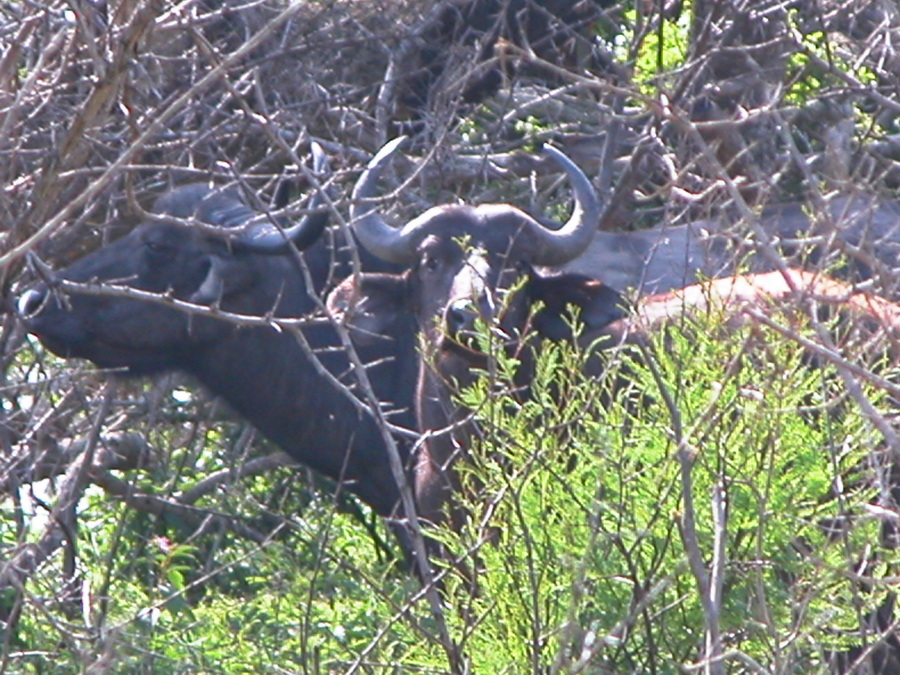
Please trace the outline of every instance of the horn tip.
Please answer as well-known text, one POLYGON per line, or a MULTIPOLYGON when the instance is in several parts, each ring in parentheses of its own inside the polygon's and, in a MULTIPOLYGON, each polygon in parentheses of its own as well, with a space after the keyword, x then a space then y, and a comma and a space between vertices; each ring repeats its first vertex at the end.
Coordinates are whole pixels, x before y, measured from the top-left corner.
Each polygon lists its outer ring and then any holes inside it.
POLYGON ((328 167, 328 158, 321 144, 316 141, 312 141, 310 144, 310 148, 312 157, 313 171, 316 173, 324 173, 328 167))
POLYGON ((546 154, 557 159, 561 158, 568 159, 568 157, 559 149, 549 143, 544 143, 542 146, 542 151, 546 154))
POLYGON ((387 142, 368 163, 369 168, 375 167, 385 161, 404 145, 409 137, 405 135, 401 135, 387 142))

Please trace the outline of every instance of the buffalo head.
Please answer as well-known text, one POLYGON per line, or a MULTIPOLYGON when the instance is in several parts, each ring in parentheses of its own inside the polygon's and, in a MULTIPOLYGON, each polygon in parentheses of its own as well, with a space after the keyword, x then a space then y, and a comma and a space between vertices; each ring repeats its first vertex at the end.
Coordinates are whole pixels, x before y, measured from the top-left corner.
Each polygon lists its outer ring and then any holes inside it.
MULTIPOLYGON (((161 304, 116 295, 109 287, 145 292, 201 305, 216 304, 233 312, 255 314, 278 310, 273 299, 268 306, 260 307, 260 293, 275 299, 278 289, 264 287, 279 283, 269 269, 286 263, 273 256, 287 252, 292 246, 302 250, 317 241, 327 223, 328 213, 322 209, 323 197, 318 194, 311 200, 309 213, 294 225, 284 225, 277 219, 249 208, 236 188, 224 188, 198 183, 179 187, 159 198, 151 209, 151 218, 119 240, 86 256, 59 274, 49 274, 47 281, 22 295, 17 305, 29 328, 50 350, 64 357, 84 357, 104 367, 125 368, 140 374, 179 366, 182 359, 188 358, 194 346, 218 338, 230 328, 221 322, 205 319, 161 304)), ((321 176, 328 166, 323 150, 313 144, 314 168, 321 176)))
MULTIPOLYGON (((397 309, 412 309, 431 347, 454 352, 477 317, 500 325, 512 337, 528 321, 529 302, 511 301, 510 291, 525 283, 525 297, 546 295, 535 267, 563 265, 580 255, 588 246, 596 232, 601 209, 593 187, 582 171, 561 152, 549 146, 544 150, 563 168, 573 186, 576 206, 565 225, 537 219, 510 204, 445 205, 432 208, 399 229, 391 227, 364 201, 374 196, 379 176, 403 139, 397 139, 386 145, 373 159, 355 186, 352 212, 353 230, 364 247, 381 259, 404 265, 409 269, 404 275, 395 277, 391 301, 383 294, 391 281, 385 277, 349 281, 333 295, 336 310, 342 311, 340 298, 352 297, 363 304, 355 315, 359 326, 372 323, 372 315, 365 306, 376 306, 383 322, 397 309), (377 297, 370 297, 365 286, 377 297)), ((572 296, 599 293, 608 299, 608 291, 585 277, 571 276, 572 283, 581 286, 572 296)), ((557 280, 549 283, 561 291, 571 286, 557 280)), ((551 326, 545 314, 546 328, 559 330, 559 325, 551 326)))
MULTIPOLYGON (((47 281, 23 295, 18 303, 28 328, 51 350, 65 357, 83 357, 101 366, 142 374, 173 370, 191 375, 295 459, 334 480, 384 515, 392 514, 399 498, 398 485, 388 458, 382 427, 348 391, 357 388, 355 373, 331 323, 304 319, 319 307, 317 297, 329 283, 335 267, 347 263, 350 255, 321 235, 328 216, 318 210, 326 198, 318 192, 310 202, 308 216, 289 228, 250 209, 235 189, 219 189, 204 185, 187 185, 157 200, 151 218, 126 236, 94 252, 59 273, 46 272, 47 281), (265 320, 250 321, 250 317, 298 318, 297 329, 277 329, 265 320), (291 248, 306 249, 303 255, 275 255, 291 248), (245 315, 242 322, 233 321, 226 313, 245 315)), ((358 351, 383 414, 399 426, 412 427, 411 397, 416 376, 412 330, 399 328, 358 351)), ((324 155, 314 148, 316 172, 326 170, 324 155)), ((407 450, 401 440, 397 445, 405 462, 407 450)))
POLYGON ((358 340, 363 341, 386 330, 405 313, 415 316, 425 349, 416 396, 419 429, 431 432, 417 464, 415 481, 420 513, 427 518, 438 520, 448 491, 455 489, 453 472, 447 470, 449 463, 468 446, 466 424, 458 424, 466 413, 453 403, 451 383, 466 384, 472 367, 486 358, 471 339, 474 321, 483 319, 509 348, 520 352, 528 335, 537 333, 552 338, 564 338, 569 331, 565 314, 573 304, 581 308, 582 318, 598 327, 622 316, 618 294, 597 281, 578 275, 542 276, 535 267, 561 265, 578 256, 588 246, 597 229, 602 207, 589 180, 571 160, 554 148, 545 149, 567 175, 574 189, 575 205, 569 220, 561 225, 540 220, 509 204, 448 205, 432 208, 399 229, 392 228, 364 201, 373 197, 380 173, 400 145, 399 139, 388 144, 372 160, 356 184, 352 212, 353 229, 362 245, 378 257, 408 267, 403 274, 363 274, 346 280, 329 297, 329 309, 356 330, 358 340))

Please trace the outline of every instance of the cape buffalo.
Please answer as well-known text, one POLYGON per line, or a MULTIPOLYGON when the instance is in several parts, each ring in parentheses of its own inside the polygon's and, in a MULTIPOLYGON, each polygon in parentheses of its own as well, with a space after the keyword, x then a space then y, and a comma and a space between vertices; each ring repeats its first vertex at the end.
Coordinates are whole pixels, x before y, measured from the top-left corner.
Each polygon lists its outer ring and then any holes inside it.
MULTIPOLYGON (((768 303, 796 301, 799 312, 808 315, 829 306, 866 338, 889 336, 889 352, 900 333, 900 307, 818 274, 787 269, 772 273, 726 278, 671 293, 641 298, 630 313, 620 293, 596 279, 575 273, 546 274, 536 271, 537 266, 565 266, 578 258, 592 241, 601 209, 590 182, 570 160, 553 148, 545 149, 567 173, 575 192, 575 208, 567 224, 553 229, 509 204, 437 206, 400 228, 391 228, 361 201, 372 196, 382 170, 400 143, 397 139, 378 152, 360 178, 354 192, 353 222, 358 239, 369 251, 384 260, 408 266, 403 274, 366 274, 348 279, 331 293, 328 303, 333 313, 366 336, 393 329, 394 322, 414 315, 424 344, 415 399, 419 429, 428 434, 416 463, 414 482, 420 516, 440 522, 449 496, 458 486, 452 463, 467 450, 472 427, 467 422, 469 412, 453 400, 453 392, 474 381, 473 369, 484 369, 490 361, 474 339, 473 324, 481 319, 520 362, 517 384, 529 384, 532 346, 544 338, 555 340, 573 339, 569 311, 576 307, 588 340, 600 340, 600 347, 638 340, 692 312, 719 310, 725 323, 765 320, 760 312, 768 303)), ((454 522, 463 515, 450 511, 454 522)))
MULTIPOLYGON (((491 367, 492 359, 481 340, 486 328, 495 338, 489 346, 516 357, 520 365, 516 382, 527 396, 534 351, 542 339, 583 341, 596 349, 587 367, 603 369, 607 349, 627 343, 640 343, 671 325, 684 326, 687 315, 709 313, 721 322, 723 332, 738 324, 767 324, 801 342, 812 364, 829 359, 837 363, 839 372, 878 378, 855 358, 872 354, 895 364, 900 353, 900 306, 819 273, 787 268, 772 272, 722 278, 662 294, 642 297, 630 308, 619 293, 595 278, 569 272, 546 274, 535 268, 571 265, 590 246, 601 208, 589 181, 567 157, 551 148, 547 151, 566 173, 575 190, 575 208, 567 224, 548 227, 509 204, 444 206, 431 209, 400 228, 390 228, 364 201, 373 196, 380 174, 399 144, 395 140, 374 157, 354 189, 353 224, 360 243, 378 257, 408 267, 402 274, 361 274, 342 283, 328 297, 329 308, 366 341, 381 331, 392 330, 395 322, 414 315, 423 345, 416 396, 417 420, 424 437, 416 462, 414 480, 419 515, 438 523, 447 518, 459 530, 467 513, 450 497, 461 487, 455 464, 466 455, 478 430, 468 410, 452 395, 491 367), (816 327, 833 326, 835 331, 818 342, 801 339, 791 322, 810 319, 836 318, 816 327), (576 335, 568 318, 575 307, 584 331, 576 335), (772 321, 772 305, 780 306, 779 320, 772 321)), ((862 622, 877 633, 893 625, 891 599, 862 622)), ((888 643, 872 661, 895 659, 896 650, 888 643)), ((892 497, 882 487, 877 504, 894 513, 896 504, 881 502, 892 497)), ((887 517, 883 529, 885 540, 896 532, 892 517, 887 517)), ((879 383, 897 393, 896 386, 881 378, 879 383)), ((854 661, 859 650, 846 653, 854 661)))
MULTIPOLYGON (((331 294, 328 305, 335 314, 344 316, 360 336, 395 330, 394 321, 416 317, 427 357, 421 360, 416 396, 417 419, 421 430, 436 431, 455 426, 454 432, 427 435, 416 463, 414 483, 419 516, 438 522, 448 494, 455 486, 454 473, 445 469, 466 445, 466 426, 458 423, 466 413, 453 403, 449 381, 463 385, 469 380, 473 354, 464 337, 476 316, 492 317, 512 342, 524 329, 529 317, 528 303, 503 294, 520 278, 526 279, 524 298, 545 292, 560 298, 562 293, 592 295, 599 284, 579 276, 570 289, 562 287, 559 278, 542 276, 534 271, 535 265, 559 266, 581 254, 595 234, 602 209, 590 181, 573 162, 555 148, 545 149, 566 173, 574 188, 575 207, 567 223, 553 230, 515 207, 507 204, 436 206, 398 230, 390 227, 362 201, 373 196, 379 175, 403 139, 396 139, 375 156, 355 186, 352 213, 354 231, 362 245, 379 259, 408 266, 403 274, 366 274, 348 280, 331 294), (556 290, 552 292, 544 288, 545 283, 556 290)), ((589 312, 596 308, 598 326, 622 316, 622 310, 608 298, 617 294, 604 286, 589 312)), ((548 332, 561 329, 550 315, 539 318, 548 332)))
MULTIPOLYGON (((311 200, 310 213, 295 225, 281 229, 246 205, 237 190, 192 183, 160 197, 152 209, 154 217, 113 243, 94 252, 23 295, 18 302, 28 328, 48 348, 61 356, 86 358, 100 366, 142 375, 174 370, 188 373, 225 401, 291 457, 338 482, 385 517, 393 513, 399 494, 379 425, 321 372, 293 333, 264 324, 240 325, 217 316, 226 313, 278 318, 304 317, 313 313, 333 271, 334 260, 349 262, 349 253, 338 251, 321 235, 328 218, 321 192, 311 200), (193 314, 175 301, 186 301, 216 310, 193 314), (100 284, 127 292, 91 292, 100 284), (142 291, 155 295, 155 302, 136 297, 142 291), (288 254, 291 248, 306 249, 302 256, 288 254), (83 282, 84 288, 74 290, 69 282, 83 282)), ((395 424, 412 427, 411 398, 415 372, 402 355, 413 354, 412 330, 397 331, 358 350, 384 410, 395 424)), ((327 321, 297 328, 328 374, 353 388, 357 382, 337 333, 327 321)), ((315 169, 325 169, 324 154, 315 149, 315 169)), ((407 450, 401 441, 399 446, 405 462, 407 450)))

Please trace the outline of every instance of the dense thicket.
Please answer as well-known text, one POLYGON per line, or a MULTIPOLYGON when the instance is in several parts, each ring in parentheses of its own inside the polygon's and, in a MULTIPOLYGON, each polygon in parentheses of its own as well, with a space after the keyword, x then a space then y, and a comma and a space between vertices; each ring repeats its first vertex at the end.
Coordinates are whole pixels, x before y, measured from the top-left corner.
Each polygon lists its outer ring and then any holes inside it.
MULTIPOLYGON (((443 639, 384 526, 350 498, 335 501, 320 479, 287 461, 232 415, 179 375, 144 381, 115 379, 85 363, 59 361, 26 336, 13 309, 15 297, 41 274, 35 257, 57 268, 129 230, 159 192, 188 180, 240 181, 269 199, 283 174, 305 161, 311 139, 323 143, 336 170, 336 220, 348 217, 345 197, 360 167, 384 141, 402 132, 411 135, 412 178, 388 205, 399 218, 448 199, 513 202, 537 209, 557 207, 548 168, 532 151, 551 140, 586 170, 610 204, 602 228, 617 230, 727 215, 744 238, 746 221, 767 204, 797 202, 814 215, 832 198, 860 192, 890 201, 900 186, 900 13, 892 0, 638 2, 537 0, 391 0, 108 2, 4 3, 0 9, 0 374, 0 672, 445 672, 451 645, 474 672, 671 672, 686 665, 716 670, 705 658, 713 634, 733 671, 803 672, 830 667, 878 670, 887 647, 896 646, 897 619, 892 610, 896 554, 888 530, 898 516, 887 464, 897 447, 890 384, 880 377, 849 379, 838 368, 812 371, 791 337, 735 334, 718 346, 699 338, 710 326, 669 337, 657 369, 626 363, 636 394, 607 408, 601 385, 570 376, 581 354, 552 351, 531 403, 507 395, 501 378, 463 395, 486 416, 473 531, 447 536, 458 550, 474 547, 486 569, 476 598, 447 579, 443 639), (714 626, 696 572, 698 559, 725 596, 714 626), (689 450, 698 456, 693 481, 686 483, 673 453, 689 450), (684 528, 685 495, 696 498, 700 522, 693 536, 684 528)), ((881 275, 869 287, 895 297, 892 275, 881 275)), ((814 339, 816 326, 793 329, 814 339)))

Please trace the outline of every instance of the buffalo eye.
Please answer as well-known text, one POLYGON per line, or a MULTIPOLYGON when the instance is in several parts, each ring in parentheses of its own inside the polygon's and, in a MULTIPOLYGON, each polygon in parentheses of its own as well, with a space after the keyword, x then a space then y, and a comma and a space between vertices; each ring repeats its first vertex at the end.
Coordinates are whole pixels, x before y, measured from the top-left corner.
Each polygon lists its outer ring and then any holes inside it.
POLYGON ((440 266, 440 262, 438 258, 433 256, 426 256, 423 262, 423 266, 426 271, 433 272, 438 270, 440 266))
POLYGON ((152 257, 160 257, 168 254, 171 250, 171 246, 154 240, 145 240, 144 245, 146 250, 152 257))

